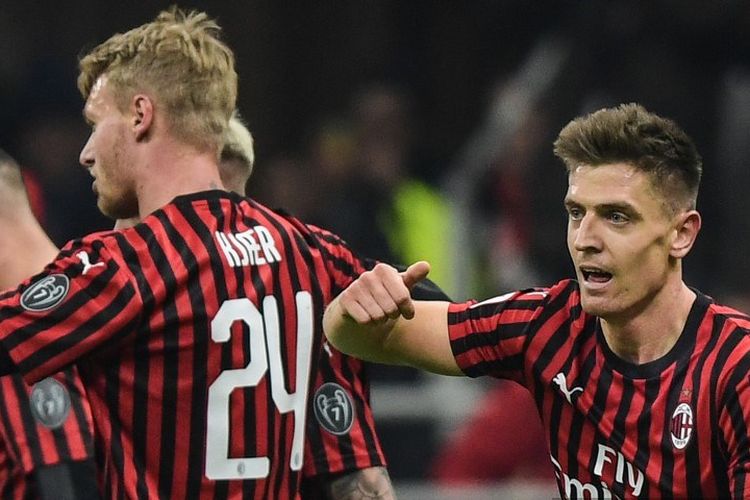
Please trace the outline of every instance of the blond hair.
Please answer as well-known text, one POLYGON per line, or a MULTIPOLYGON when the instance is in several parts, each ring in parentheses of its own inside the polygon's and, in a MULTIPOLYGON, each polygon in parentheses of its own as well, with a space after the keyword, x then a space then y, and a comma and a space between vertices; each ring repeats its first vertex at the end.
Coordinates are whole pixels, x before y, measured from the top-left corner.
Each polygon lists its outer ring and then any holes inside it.
POLYGON ((172 133, 181 140, 202 149, 214 150, 218 156, 230 116, 235 107, 237 91, 237 76, 234 65, 234 55, 230 48, 219 39, 221 27, 204 13, 193 11, 186 12, 173 7, 158 14, 155 20, 124 33, 115 34, 82 57, 79 63, 78 87, 83 97, 87 99, 96 80, 105 74, 114 91, 120 111, 125 111, 132 96, 139 92, 151 93, 157 105, 166 110, 166 117, 172 133))
POLYGON ((225 187, 244 196, 246 188, 246 184, 252 172, 255 159, 253 137, 237 111, 235 111, 230 119, 220 157, 220 176, 225 187))
POLYGON ((230 119, 225 137, 224 145, 221 154, 221 159, 224 160, 236 159, 246 167, 245 175, 248 179, 252 172, 255 157, 254 152, 254 141, 251 133, 244 122, 239 113, 235 111, 230 119))
POLYGON ((667 205, 675 212, 681 208, 694 209, 702 173, 702 160, 691 138, 673 121, 650 112, 638 104, 631 103, 612 108, 602 109, 588 115, 574 119, 563 128, 554 144, 554 154, 563 161, 569 171, 580 165, 595 166, 616 163, 627 163, 652 175, 653 185, 664 194, 667 205))

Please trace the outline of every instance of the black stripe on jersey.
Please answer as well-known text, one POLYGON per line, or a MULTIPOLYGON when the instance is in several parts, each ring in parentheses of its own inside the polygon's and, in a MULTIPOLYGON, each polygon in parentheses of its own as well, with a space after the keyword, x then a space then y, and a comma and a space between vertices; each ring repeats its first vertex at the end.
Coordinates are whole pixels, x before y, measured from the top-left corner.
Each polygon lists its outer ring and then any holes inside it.
MULTIPOLYGON (((307 424, 305 428, 306 438, 313 450, 313 465, 316 475, 328 473, 331 468, 323 442, 323 431, 314 417, 314 400, 312 396, 316 387, 316 380, 319 376, 324 381, 335 380, 334 369, 330 362, 326 359, 327 355, 322 348, 312 353, 313 366, 311 368, 309 390, 307 405, 307 424)), ((319 249, 324 257, 329 254, 324 252, 316 238, 319 236, 316 232, 315 237, 304 239, 298 235, 296 239, 298 245, 306 250, 302 255, 309 269, 315 269, 314 259, 308 250, 308 243, 319 249)), ((317 301, 323 296, 318 276, 311 280, 313 288, 314 311, 323 311, 323 304, 317 301)), ((319 324, 319 319, 315 319, 315 324, 319 324)))
MULTIPOLYGON (((352 441, 348 434, 336 436, 337 448, 345 470, 353 470, 357 468, 355 460, 353 456, 353 450, 352 441)), ((354 376, 344 358, 339 366, 342 374, 347 380, 355 380, 354 376)), ((364 423, 361 405, 357 405, 354 409, 359 419, 364 423)), ((365 433, 366 437, 368 443, 372 441, 372 437, 368 431, 367 426, 362 425, 362 429, 365 433)), ((324 365, 318 365, 322 368, 325 365, 331 372, 329 363, 324 365)), ((311 413, 309 417, 315 420, 314 413, 311 413)), ((320 356, 327 356, 324 350, 320 356)), ((352 401, 356 402, 352 393, 352 401)))
MULTIPOLYGON (((634 385, 632 379, 623 376, 622 383, 622 395, 618 409, 614 417, 613 429, 624 429, 625 427, 627 415, 629 414, 633 397, 635 393, 634 385)), ((625 435, 621 432, 613 432, 609 438, 609 442, 612 448, 619 450, 621 449, 624 442, 625 435)))
MULTIPOLYGON (((669 412, 678 407, 682 388, 684 384, 689 366, 690 357, 679 357, 675 367, 673 380, 666 391, 667 396, 666 407, 663 417, 663 427, 665 430, 663 433, 661 446, 663 450, 669 450, 661 453, 662 463, 661 474, 659 480, 659 488, 663 491, 673 491, 674 483, 674 465, 675 459, 674 448, 671 442, 671 426, 672 414, 669 412)), ((699 462, 697 454, 692 460, 688 457, 686 460, 687 476, 689 479, 691 473, 696 473, 696 478, 700 478, 700 471, 691 471, 691 466, 694 465, 700 467, 699 463, 694 464, 691 462, 699 462)), ((689 453, 695 450, 695 446, 685 452, 689 453)), ((688 487, 691 481, 688 479, 688 487)))
MULTIPOLYGON (((104 327, 108 323, 115 320, 120 312, 126 309, 135 297, 135 288, 129 284, 122 288, 106 307, 90 317, 66 334, 38 349, 18 365, 21 372, 26 372, 35 367, 40 366, 48 360, 57 357, 61 352, 65 352, 69 346, 81 344, 88 337, 104 327)), ((87 356, 93 356, 98 353, 112 349, 112 345, 117 345, 124 338, 131 334, 139 320, 137 316, 117 330, 120 332, 93 349, 87 356)), ((36 328, 26 327, 22 328, 24 335, 33 330, 42 330, 48 323, 40 321, 35 322, 36 328)), ((86 294, 76 294, 77 297, 86 294)))
MULTIPOLYGON (((711 349, 706 348, 715 358, 710 375, 710 381, 708 387, 713 388, 718 387, 721 376, 726 367, 727 360, 736 346, 744 338, 744 333, 740 334, 736 332, 729 336, 722 342, 721 337, 726 325, 727 316, 723 315, 716 315, 712 331, 712 339, 711 349), (721 342, 720 349, 716 351, 717 342, 721 342)), ((727 471, 728 465, 725 458, 728 449, 719 425, 719 414, 720 408, 725 408, 728 401, 724 395, 712 394, 713 400, 717 401, 717 405, 711 405, 712 411, 710 422, 715 425, 718 432, 718 439, 719 445, 712 444, 711 457, 713 467, 722 467, 714 470, 722 470, 727 471)), ((729 475, 715 474, 718 484, 717 491, 726 492, 730 491, 729 475)), ((700 373, 695 373, 697 378, 700 373)), ((742 493, 738 498, 743 497, 742 493)))
MULTIPOLYGON (((720 333, 727 318, 716 315, 713 325, 707 342, 694 366, 691 381, 691 387, 694 401, 699 391, 703 391, 707 387, 702 383, 705 377, 704 368, 709 358, 714 356, 716 346, 720 338, 720 333)), ((693 496, 702 497, 700 475, 700 469, 706 465, 700 462, 697 455, 692 461, 686 460, 687 492, 693 496)), ((726 470, 727 465, 723 460, 723 456, 716 448, 715 439, 711 446, 712 463, 715 471, 726 470), (718 458, 719 463, 715 462, 718 458)), ((718 423, 718 417, 715 407, 712 403, 709 421, 718 423)), ((718 491, 728 491, 728 483, 718 484, 718 491)), ((719 474, 714 474, 715 478, 721 482, 725 475, 719 474)), ((665 414, 667 425, 671 422, 671 414, 665 414)), ((711 387, 716 387, 712 375, 711 387)), ((689 450, 695 450, 695 446, 691 446, 689 450)), ((702 432, 696 428, 695 433, 702 432)), ((714 365, 714 369, 722 365, 714 365)), ((675 408, 674 405, 667 408, 675 408)), ((696 329, 700 326, 696 325, 696 329)), ((672 446, 670 441, 669 446, 672 446)))
MULTIPOLYGON (((568 469, 567 474, 571 477, 578 477, 580 462, 577 458, 581 451, 581 441, 586 420, 593 421, 595 428, 601 419, 601 414, 594 414, 593 410, 599 405, 603 406, 602 397, 605 401, 611 382, 611 373, 602 370, 594 394, 594 402, 590 414, 584 415, 579 411, 573 411, 569 429, 559 429, 562 421, 561 415, 564 407, 570 403, 563 397, 556 395, 550 414, 555 433, 567 433, 567 454, 571 459, 567 465, 568 469)), ((596 364, 597 349, 591 349, 585 359, 575 380, 571 381, 571 386, 579 386, 585 389, 596 364)), ((563 372, 568 373, 575 353, 582 352, 582 346, 577 345, 570 350, 571 355, 565 362, 563 372)), ((586 450, 590 454, 592 463, 596 456, 596 449, 586 450)), ((583 344, 585 338, 580 337, 576 340, 576 344, 583 344)), ((592 438, 592 443, 596 446, 596 438, 592 438)), ((589 464, 589 470, 593 470, 593 463, 589 464)), ((560 439, 555 434, 555 440, 560 439)))
MULTIPOLYGON (((542 300, 549 301, 543 308, 541 314, 535 319, 534 324, 536 325, 534 337, 541 336, 548 338, 537 359, 532 366, 533 373, 538 375, 542 373, 553 360, 555 355, 570 338, 571 324, 580 317, 582 310, 579 304, 570 308, 568 301, 573 293, 578 293, 572 281, 555 297, 550 300, 549 296, 542 300), (548 321, 562 310, 567 311, 568 316, 555 331, 548 332, 548 321)), ((568 370, 575 354, 587 340, 587 338, 579 336, 570 352, 569 358, 565 361, 564 370, 568 370)), ((526 343, 532 342, 531 336, 526 343)), ((587 327, 584 331, 590 331, 587 327)))
MULTIPOLYGON (((740 443, 738 447, 747 455, 750 449, 747 437, 747 424, 744 420, 743 413, 736 388, 739 382, 750 374, 750 361, 747 354, 742 357, 740 362, 732 366, 730 376, 723 384, 726 388, 724 394, 716 394, 717 408, 723 408, 730 414, 733 430, 740 443)), ((747 339, 745 331, 737 331, 735 325, 731 325, 732 330, 731 334, 724 334, 725 338, 717 354, 714 366, 711 373, 711 388, 718 387, 722 372, 728 365, 728 358, 735 352, 737 345, 747 339)), ((729 471, 725 460, 720 461, 714 455, 728 456, 728 445, 724 439, 722 429, 718 427, 718 414, 715 421, 717 426, 721 450, 716 452, 712 448, 712 463, 717 462, 725 464, 723 470, 727 470, 727 481, 726 485, 722 484, 724 488, 718 491, 730 491, 729 475, 734 474, 735 471, 729 471)), ((738 481, 734 486, 734 496, 741 499, 744 495, 744 481, 738 481)), ((721 476, 717 474, 717 479, 721 476)))
MULTIPOLYGON (((205 224, 195 212, 186 210, 183 215, 195 227, 204 227, 211 241, 203 240, 207 251, 210 255, 211 268, 213 281, 219 305, 230 297, 225 272, 222 263, 225 259, 216 252, 216 244, 205 224)), ((206 200, 209 211, 216 220, 217 230, 221 231, 226 227, 235 228, 236 220, 233 213, 229 222, 227 221, 219 199, 206 200)), ((252 398, 243 398, 244 404, 244 416, 245 420, 242 424, 244 429, 256 428, 256 415, 252 398)), ((233 367, 233 346, 232 342, 221 343, 220 367, 233 367)), ((224 499, 229 497, 229 481, 215 481, 214 486, 213 499, 224 499)), ((235 266, 234 272, 237 283, 236 297, 243 297, 247 295, 243 288, 243 283, 246 279, 244 270, 242 266, 235 266)), ((256 481, 243 481, 242 485, 244 498, 253 498, 255 493, 256 481)), ((251 433, 244 432, 244 449, 249 451, 256 448, 255 436, 251 433)), ((249 343, 243 342, 243 359, 250 360, 249 343)), ((244 338, 249 338, 250 333, 248 325, 243 322, 240 327, 244 338)), ((232 429, 230 425, 230 441, 232 441, 232 429)), ((203 232, 196 231, 203 239, 203 232)), ((207 413, 207 407, 199 410, 207 413)), ((248 223, 248 227, 255 224, 248 223)))
MULTIPOLYGON (((276 449, 274 437, 275 433, 273 412, 275 412, 275 404, 271 399, 267 399, 267 410, 270 414, 262 415, 258 413, 256 407, 257 399, 264 397, 257 389, 253 389, 256 397, 248 397, 244 398, 245 429, 244 436, 246 450, 259 450, 262 435, 248 431, 257 427, 257 420, 264 419, 267 427, 266 437, 266 446, 268 450, 276 449)), ((236 268, 237 284, 237 292, 244 296, 248 294, 243 288, 243 280, 239 277, 245 275, 244 281, 252 283, 253 291, 258 309, 262 309, 262 300, 268 293, 260 269, 252 266, 240 274, 240 267, 236 268)), ((261 497, 270 499, 272 483, 267 480, 259 484, 255 482, 246 482, 243 486, 243 493, 248 498, 257 496, 256 490, 261 486, 262 490, 261 497)), ((247 226, 262 225, 262 221, 248 216, 242 218, 247 226)), ((246 342, 244 346, 244 359, 251 359, 250 345, 246 342)), ((248 326, 243 323, 243 335, 249 338, 250 332, 248 326)), ((231 360, 231 350, 226 350, 227 360, 231 360)), ((269 468, 269 474, 275 472, 269 468)))
POLYGON ((26 437, 28 447, 31 454, 34 465, 38 466, 44 463, 43 454, 39 435, 36 426, 36 422, 30 411, 30 401, 27 391, 27 387, 22 377, 13 376, 12 381, 13 386, 16 397, 24 407, 20 409, 19 416, 23 426, 23 431, 26 437))
MULTIPOLYGON (((80 434, 83 442, 86 448, 87 453, 93 453, 93 432, 86 417, 83 401, 88 395, 84 392, 79 394, 76 388, 75 397, 71 397, 71 406, 76 420, 77 426, 81 431, 80 434)), ((74 368, 67 368, 63 374, 67 387, 76 387, 74 368)))
POLYGON ((645 472, 650 456, 650 452, 649 441, 651 429, 651 420, 652 414, 651 409, 659 395, 660 383, 660 378, 650 378, 645 381, 644 407, 638 418, 637 422, 638 434, 638 447, 636 451, 634 466, 640 468, 645 472))
MULTIPOLYGON (((469 335, 460 338, 450 342, 453 349, 454 357, 469 351, 484 347, 500 345, 504 340, 523 337, 527 335, 530 327, 529 323, 522 321, 518 323, 504 323, 501 325, 492 325, 490 330, 484 331, 474 331, 469 335)), ((485 317, 490 317, 495 315, 496 311, 485 310, 482 308, 477 308, 471 316, 475 320, 485 317)), ((449 318, 449 324, 454 324, 455 313, 448 313, 453 318, 449 318)))
MULTIPOLYGON (((735 365, 731 376, 726 383, 727 390, 722 396, 722 405, 729 414, 732 422, 733 431, 738 440, 737 448, 739 451, 739 461, 740 467, 745 464, 750 463, 750 439, 748 439, 748 429, 741 406, 740 395, 736 390, 737 385, 746 378, 750 372, 750 355, 745 354, 740 364, 735 365)), ((729 475, 736 475, 737 477, 733 493, 734 498, 743 498, 745 493, 745 485, 746 473, 743 471, 728 470, 729 475)))
MULTIPOLYGON (((331 263, 332 267, 346 276, 352 276, 356 277, 359 273, 346 261, 332 254, 328 249, 328 248, 321 244, 317 244, 317 247, 321 253, 322 257, 327 261, 331 263)), ((343 289, 338 284, 337 280, 332 280, 333 285, 332 292, 333 296, 338 295, 343 289)))
MULTIPOLYGON (((357 409, 358 415, 358 420, 362 423, 361 427, 368 454, 369 462, 368 466, 385 465, 381 462, 376 450, 376 437, 371 431, 366 419, 363 405, 359 405, 357 409)), ((364 362, 359 363, 360 370, 359 377, 350 371, 349 364, 344 361, 348 358, 344 358, 342 365, 342 371, 344 376, 349 380, 355 380, 359 379, 366 388, 369 387, 368 377, 366 371, 367 367, 364 362)), ((369 403, 369 391, 361 396, 367 400, 362 403, 369 403)), ((349 439, 349 448, 352 448, 351 439, 349 439)), ((356 464, 352 464, 352 468, 356 468, 356 464)))
MULTIPOLYGON (((111 455, 113 464, 111 466, 116 473, 117 481, 116 491, 120 491, 120 498, 124 498, 125 484, 124 469, 125 471, 124 449, 122 441, 122 427, 119 416, 120 416, 120 381, 119 377, 120 367, 120 363, 119 355, 107 360, 105 375, 106 384, 105 394, 106 404, 109 414, 109 422, 111 429, 110 450, 109 454, 111 455)), ((109 482, 111 475, 107 473, 107 487, 104 491, 113 491, 113 485, 109 482)))
MULTIPOLYGON (((10 403, 5 392, 0 390, 0 420, 2 421, 2 425, 8 429, 13 429, 12 422, 8 409, 11 408, 15 411, 17 410, 17 406, 16 402, 10 403)), ((20 457, 21 453, 16 440, 12 439, 5 443, 6 453, 8 455, 12 453, 15 457, 20 457), (12 451, 8 448, 12 448, 12 451)), ((2 377, 10 377, 14 379, 23 379, 19 373, 8 374, 2 377)), ((27 396, 25 391, 20 401, 24 401, 27 396)), ((18 397, 17 391, 15 389, 15 381, 13 384, 17 399, 18 397)), ((10 461, 10 456, 6 458, 10 461)))
MULTIPOLYGON (((56 308, 53 313, 56 318, 66 318, 72 315, 89 301, 94 298, 99 296, 102 291, 106 289, 113 277, 119 271, 119 267, 115 264, 109 266, 91 282, 89 286, 68 297, 65 301, 56 308)), ((21 343, 28 340, 32 337, 48 327, 50 323, 43 321, 36 321, 16 330, 4 343, 5 347, 9 350, 11 350, 21 343)), ((28 314, 24 309, 20 308, 8 315, 5 319, 9 319, 25 313, 28 314)), ((129 290, 133 295, 132 285, 128 284, 123 290, 129 290)), ((56 352, 62 352, 59 347, 56 352)), ((75 339, 78 342, 82 339, 75 339)))
MULTIPOLYGON (((573 457, 580 453, 580 440, 574 443, 572 436, 580 436, 586 418, 593 423, 595 429, 598 429, 600 423, 603 417, 602 409, 607 407, 607 401, 613 382, 612 372, 605 367, 603 367, 598 378, 596 387, 593 398, 593 403, 588 414, 584 416, 581 412, 575 412, 573 425, 569 434, 571 437, 568 447, 569 456, 573 457)), ((594 470, 597 454, 598 439, 603 438, 606 440, 607 436, 601 436, 598 431, 593 440, 593 447, 590 451, 590 459, 588 465, 588 470, 594 470)), ((617 497, 624 498, 624 484, 615 483, 609 486, 611 490, 617 497)), ((595 358, 596 354, 594 349, 590 354, 589 359, 595 358)), ((577 471, 570 473, 571 477, 576 477, 577 471)), ((577 380, 581 380, 580 376, 577 380)))
MULTIPOLYGON (((52 433, 54 440, 56 449, 62 460, 69 460, 71 456, 71 452, 67 436, 63 428, 52 429, 52 433)), ((66 388, 68 392, 71 403, 71 407, 78 402, 78 397, 76 391, 71 391, 66 383, 66 388)), ((69 414, 67 418, 71 418, 69 414)))
MULTIPOLYGON (((162 399, 162 414, 179 418, 177 407, 177 390, 179 383, 179 327, 161 329, 164 345, 162 350, 163 362, 162 399)), ((176 432, 175 423, 168 418, 163 417, 161 427, 159 481, 159 495, 164 498, 171 498, 175 458, 172 448, 175 441, 176 432)), ((177 280, 165 249, 159 245, 149 246, 150 253, 158 270, 164 282, 166 290, 176 290, 177 280)), ((153 213, 161 224, 164 232, 174 247, 174 241, 180 241, 184 242, 163 211, 153 213)), ((176 303, 168 298, 162 305, 165 325, 177 325, 180 321, 176 303)))
MULTIPOLYGON (((189 448, 191 455, 203 453, 204 449, 203 437, 207 428, 207 413, 204 400, 208 390, 207 373, 205 363, 208 358, 207 352, 209 339, 197 339, 193 344, 191 410, 191 427, 189 448)), ((170 220, 165 218, 163 222, 168 229, 167 234, 173 247, 177 249, 184 266, 187 270, 188 295, 191 309, 192 326, 194 333, 203 332, 208 321, 204 297, 205 292, 201 286, 198 261, 187 243, 170 220)), ((199 218, 196 213, 193 206, 189 205, 181 210, 191 227, 202 241, 206 250, 214 246, 210 232, 203 223, 198 223, 199 218)), ((187 497, 192 498, 199 496, 203 472, 200 461, 190 459, 188 463, 187 488, 187 497)), ((213 255, 212 264, 220 262, 218 255, 213 255)), ((208 204, 219 204, 218 200, 207 200, 208 204)), ((214 276, 214 283, 218 282, 214 276)))
MULTIPOLYGON (((256 408, 256 399, 264 396, 257 389, 253 389, 255 393, 255 398, 249 397, 244 398, 244 407, 245 418, 249 420, 245 422, 246 433, 244 433, 245 449, 250 450, 257 450, 260 444, 259 435, 246 431, 256 427, 255 421, 265 416, 267 425, 266 444, 268 450, 276 450, 275 429, 273 425, 274 420, 275 404, 271 398, 267 400, 268 415, 258 415, 256 408)), ((246 271, 252 284, 258 309, 262 310, 262 300, 268 293, 260 271, 256 266, 252 266, 246 271)), ((254 496, 258 485, 254 482, 246 482, 243 486, 243 492, 248 499, 254 496)), ((247 295, 243 288, 242 274, 238 265, 235 272, 237 279, 237 292, 243 296, 247 295)), ((243 219, 244 223, 249 227, 261 225, 265 222, 247 215, 243 219)), ((262 498, 271 498, 271 481, 265 480, 261 485, 263 489, 262 498)), ((244 343, 244 359, 251 359, 249 343, 244 343)), ((231 363, 231 352, 228 348, 225 352, 227 362, 231 363)), ((246 325, 243 325, 243 333, 249 337, 250 333, 246 325)), ((268 474, 272 474, 276 471, 271 467, 268 474)), ((287 259, 288 255, 283 255, 282 260, 287 259)), ((258 205, 253 207, 257 209, 258 205)))
MULTIPOLYGON (((134 377, 133 392, 133 414, 132 419, 133 431, 132 435, 134 464, 136 477, 136 491, 139 498, 148 498, 148 492, 146 477, 145 462, 149 447, 149 438, 147 430, 148 422, 148 382, 150 371, 150 360, 148 344, 151 333, 151 329, 148 321, 143 321, 134 339, 133 351, 134 355, 133 366, 134 377)), ((150 317, 153 310, 154 298, 152 290, 147 280, 143 279, 140 271, 136 274, 131 267, 131 272, 136 278, 143 305, 142 317, 150 317)), ((136 251, 122 234, 118 233, 115 238, 124 259, 129 266, 140 266, 139 259, 136 251)), ((148 226, 144 224, 139 224, 134 229, 145 242, 152 241, 153 234, 148 226)))
MULTIPOLYGON (((273 216, 271 216, 264 210, 258 207, 258 210, 264 213, 268 220, 278 232, 282 240, 283 248, 287 249, 284 261, 288 267, 291 281, 291 290, 292 294, 303 289, 299 280, 299 272, 294 255, 295 248, 304 255, 309 252, 307 244, 300 246, 293 244, 292 239, 295 233, 289 234, 288 230, 273 216)), ((299 472, 290 471, 289 472, 290 490, 284 494, 292 497, 297 488, 295 479, 299 477, 299 472)), ((286 348, 281 349, 282 360, 283 366, 289 366, 290 362, 287 356, 291 351, 290 346, 285 343, 286 348)), ((279 438, 282 443, 291 442, 291 438, 287 438, 287 425, 281 425, 279 438)), ((280 493, 285 474, 278 474, 276 480, 275 491, 280 493)), ((308 375, 310 377, 307 390, 309 391, 310 384, 316 371, 311 369, 308 375)), ((282 289, 278 289, 275 294, 279 299, 283 299, 282 289)), ((282 307, 279 311, 280 317, 280 324, 284 324, 283 311, 282 307)), ((288 467, 288 464, 280 460, 276 462, 279 467, 288 467)), ((313 349, 320 346, 320 341, 313 341, 313 349)), ((316 350, 312 350, 313 354, 313 360, 316 350)), ((315 280, 311 276, 311 282, 315 280)), ((287 419, 292 417, 287 415, 287 419)), ((320 331, 316 332, 320 335, 320 331)), ((284 423, 285 419, 281 421, 284 423)))
MULTIPOLYGON (((450 341, 451 348, 454 356, 458 356, 466 352, 483 347, 497 346, 507 339, 525 337, 524 345, 527 346, 532 336, 527 333, 533 329, 533 325, 522 319, 517 323, 507 323, 491 326, 491 330, 482 332, 477 330, 469 335, 450 341)), ((501 305, 503 311, 534 310, 539 307, 541 300, 520 301, 509 304, 491 303, 459 312, 448 312, 448 325, 464 322, 468 319, 477 320, 484 318, 491 318, 499 313, 498 309, 501 305)), ((496 360, 485 361, 464 369, 464 373, 472 378, 488 373, 485 367, 495 364, 496 360)), ((520 355, 513 363, 512 370, 523 366, 523 359, 520 355)), ((510 363, 511 357, 504 358, 503 365, 508 359, 510 363)), ((540 324, 538 319, 534 324, 540 324)))
MULTIPOLYGON (((336 436, 338 445, 345 470, 353 470, 357 468, 353 453, 353 445, 349 432, 345 435, 336 436)), ((361 428, 367 443, 371 443, 374 439, 365 423, 363 412, 363 406, 360 404, 353 408, 360 422, 362 422, 361 428)), ((357 380, 345 358, 341 358, 340 369, 342 374, 347 380, 352 381, 357 380)), ((371 462, 373 460, 371 447, 368 446, 368 455, 371 462)), ((350 394, 352 401, 356 403, 355 394, 350 394)), ((324 350, 322 355, 327 355, 324 350)), ((314 418, 313 414, 310 418, 314 418)))
MULTIPOLYGON (((563 346, 565 341, 570 338, 570 323, 580 316, 581 312, 580 306, 568 309, 570 316, 567 320, 563 322, 557 330, 549 334, 545 347, 538 358, 532 365, 531 369, 535 380, 542 380, 541 375, 552 360, 555 352, 563 346)), ((550 421, 548 425, 550 436, 549 442, 551 454, 560 457, 558 446, 561 441, 558 434, 571 431, 561 428, 561 417, 563 408, 568 402, 556 393, 552 400, 552 405, 550 409, 550 421)), ((543 309, 542 313, 537 320, 543 327, 550 318, 561 309, 567 306, 567 301, 571 291, 569 287, 552 301, 550 306, 543 309)), ((562 368, 565 372, 569 371, 573 358, 587 339, 582 336, 575 340, 575 344, 562 368)), ((592 350, 585 363, 580 377, 591 372, 595 362, 595 350, 592 350)), ((541 396, 547 391, 549 387, 538 387, 538 391, 541 396)), ((578 467, 575 460, 573 464, 569 462, 568 467, 578 467)), ((580 428, 576 435, 580 436, 580 428)), ((588 332, 590 327, 583 330, 588 332)), ((589 321, 596 321, 592 317, 589 321)), ((537 335, 543 334, 540 330, 537 335)), ((577 425, 573 421, 572 425, 577 425)))
MULTIPOLYGON (((324 278, 330 283, 337 281, 332 279, 327 265, 322 266, 326 275, 321 276, 316 270, 315 258, 312 253, 311 248, 317 249, 323 258, 325 256, 320 247, 320 242, 316 239, 316 235, 297 232, 293 233, 301 255, 310 273, 310 284, 313 303, 313 313, 316 317, 313 321, 314 334, 312 349, 312 365, 310 369, 310 381, 308 385, 308 402, 313 400, 310 393, 322 366, 320 357, 328 355, 323 350, 323 333, 322 316, 326 305, 333 298, 324 294, 320 280, 324 278)), ((375 440, 375 436, 369 436, 369 428, 366 437, 368 452, 373 451, 375 447, 369 444, 375 440)), ((308 412, 306 416, 307 421, 315 421, 314 413, 310 412, 311 408, 308 403, 308 412)), ((310 428, 305 424, 305 432, 310 428)), ((350 377, 350 373, 346 373, 345 377, 350 377)), ((344 244, 340 239, 338 244, 344 244)), ((351 446, 351 439, 348 444, 351 446)))
MULTIPOLYGON (((544 398, 547 387, 541 383, 542 378, 540 375, 552 360, 547 356, 543 356, 545 361, 541 362, 542 356, 531 367, 532 371, 536 376, 532 377, 534 384, 534 394, 537 406, 541 410, 543 408, 544 398)), ((560 331, 553 334, 557 339, 558 333, 567 332, 563 335, 569 335, 570 324, 581 316, 582 310, 579 306, 568 309, 570 317, 563 324, 560 331)), ((589 356, 583 365, 579 374, 579 380, 588 380, 592 369, 595 363, 595 356, 589 356)), ((565 370, 568 371, 576 352, 580 351, 583 345, 587 340, 584 336, 575 340, 575 344, 570 355, 564 364, 565 370)), ((553 428, 557 429, 559 426, 561 406, 559 398, 555 398, 555 403, 551 415, 555 417, 552 421, 556 422, 553 428)), ((550 315, 543 312, 541 317, 549 319, 550 315)), ((589 321, 595 321, 595 318, 589 318, 589 321)), ((588 332, 588 327, 583 329, 588 332)), ((557 440, 551 440, 552 443, 557 440)))
MULTIPOLYGON (((209 254, 212 278, 219 306, 229 298, 223 264, 223 259, 216 247, 214 236, 194 208, 183 210, 183 214, 190 226, 201 240, 207 253, 209 254)), ((192 411, 193 418, 200 414, 199 426, 193 423, 193 435, 197 437, 206 436, 207 424, 207 398, 203 395, 208 393, 208 383, 206 367, 194 362, 193 378, 192 411)), ((188 498, 198 498, 204 470, 194 470, 188 473, 188 498)), ((224 213, 221 207, 221 201, 217 199, 208 199, 207 204, 209 211, 216 220, 218 229, 224 225, 224 213)), ((228 498, 229 493, 229 481, 216 481, 214 492, 214 499, 228 498)), ((208 343, 213 341, 208 337, 205 343, 196 343, 196 360, 208 360, 208 343)), ((231 341, 222 346, 221 366, 231 366, 231 341)), ((243 492, 249 499, 254 489, 254 481, 243 481, 243 492)), ((191 449, 198 453, 204 453, 203 448, 205 443, 195 439, 191 443, 191 449)), ((234 268, 237 275, 238 288, 242 288, 242 266, 234 268)), ((251 421, 242 423, 254 427, 254 413, 246 413, 245 418, 251 421)), ((205 311, 205 305, 201 294, 201 305, 195 304, 191 295, 191 303, 194 308, 199 307, 205 311)), ((240 297, 244 296, 244 290, 238 289, 235 296, 240 297)), ((243 323, 243 334, 248 335, 247 326, 243 323)), ((196 323, 194 326, 199 332, 200 326, 196 323)), ((246 352, 245 359, 250 359, 246 352)), ((246 444, 245 449, 251 449, 246 444)))

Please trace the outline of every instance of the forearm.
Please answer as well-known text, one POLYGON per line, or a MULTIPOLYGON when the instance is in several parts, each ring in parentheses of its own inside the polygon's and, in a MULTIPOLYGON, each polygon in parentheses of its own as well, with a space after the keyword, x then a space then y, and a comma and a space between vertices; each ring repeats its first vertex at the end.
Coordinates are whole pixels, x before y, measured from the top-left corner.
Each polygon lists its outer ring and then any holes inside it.
POLYGON ((432 301, 414 301, 415 315, 411 320, 400 316, 396 319, 359 323, 346 314, 336 298, 326 310, 323 321, 325 333, 331 344, 344 353, 369 361, 395 365, 407 365, 435 373, 446 375, 462 376, 463 372, 457 366, 450 347, 447 323, 448 302, 432 301))
POLYGON ((372 467, 364 469, 357 470, 339 477, 325 484, 325 489, 327 497, 332 500, 384 499, 385 500, 395 499, 396 497, 394 490, 387 471, 384 467, 372 467))

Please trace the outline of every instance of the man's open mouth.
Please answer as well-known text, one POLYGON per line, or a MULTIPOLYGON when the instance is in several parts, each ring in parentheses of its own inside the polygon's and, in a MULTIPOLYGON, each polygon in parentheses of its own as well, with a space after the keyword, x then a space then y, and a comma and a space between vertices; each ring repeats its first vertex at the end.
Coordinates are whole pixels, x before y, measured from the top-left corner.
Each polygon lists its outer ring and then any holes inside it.
POLYGON ((584 281, 588 282, 597 283, 605 283, 612 278, 612 274, 597 268, 593 268, 589 267, 583 268, 582 266, 581 271, 584 281))

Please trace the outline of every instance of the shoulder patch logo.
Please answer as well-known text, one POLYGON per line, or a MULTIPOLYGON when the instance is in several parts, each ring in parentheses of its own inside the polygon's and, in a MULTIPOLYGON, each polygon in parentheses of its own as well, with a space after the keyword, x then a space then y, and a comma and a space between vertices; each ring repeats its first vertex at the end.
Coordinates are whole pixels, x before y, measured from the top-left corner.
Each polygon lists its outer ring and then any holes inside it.
POLYGON ((25 290, 21 296, 20 301, 21 306, 28 311, 37 312, 45 311, 54 308, 66 297, 70 287, 70 282, 68 277, 63 274, 52 274, 44 277, 31 285, 25 290))
POLYGON ((47 378, 34 385, 30 397, 30 404, 32 413, 35 419, 42 425, 53 430, 63 425, 69 415, 71 406, 71 400, 67 389, 59 382, 52 378, 47 378))
POLYGON ((314 411, 316 419, 323 428, 334 435, 343 435, 349 432, 353 423, 354 405, 351 396, 343 387, 336 383, 328 382, 319 387, 314 396, 314 411))
POLYGON ((670 433, 672 442, 675 448, 682 451, 688 444, 692 435, 693 427, 693 413, 689 404, 685 403, 680 403, 675 410, 672 416, 670 433))

